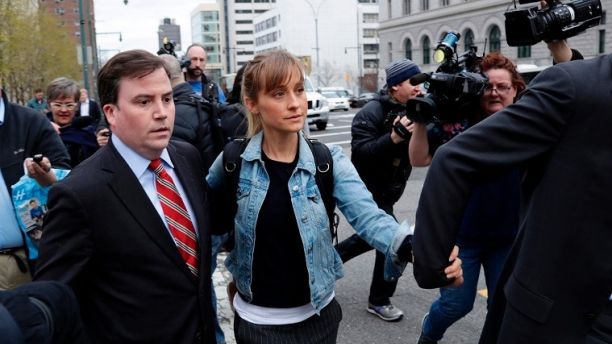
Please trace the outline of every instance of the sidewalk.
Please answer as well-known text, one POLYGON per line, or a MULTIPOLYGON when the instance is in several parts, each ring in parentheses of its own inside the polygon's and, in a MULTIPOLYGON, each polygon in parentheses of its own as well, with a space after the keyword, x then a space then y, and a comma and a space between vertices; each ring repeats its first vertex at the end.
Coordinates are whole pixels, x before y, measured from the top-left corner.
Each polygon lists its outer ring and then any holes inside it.
POLYGON ((233 324, 233 312, 230 306, 226 288, 228 282, 231 278, 231 274, 227 270, 224 263, 228 253, 224 252, 217 255, 217 268, 214 273, 212 278, 217 298, 217 314, 220 325, 225 335, 226 340, 226 344, 235 344, 236 342, 234 337, 233 324))

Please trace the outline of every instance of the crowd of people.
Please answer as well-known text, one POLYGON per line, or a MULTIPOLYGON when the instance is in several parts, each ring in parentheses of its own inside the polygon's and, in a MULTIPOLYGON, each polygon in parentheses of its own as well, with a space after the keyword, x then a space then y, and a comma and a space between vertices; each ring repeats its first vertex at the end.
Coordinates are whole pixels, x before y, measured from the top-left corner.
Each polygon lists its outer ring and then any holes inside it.
POLYGON ((226 265, 233 277, 230 299, 234 310, 234 333, 238 343, 336 343, 343 314, 336 297, 335 282, 343 276, 343 263, 374 248, 376 254, 366 311, 385 321, 400 321, 404 313, 390 301, 407 264, 413 262, 416 282, 423 288, 440 288, 440 294, 424 316, 418 344, 438 343, 450 326, 472 310, 482 265, 489 293, 488 312, 480 343, 612 343, 612 261, 604 257, 611 250, 608 179, 612 144, 607 133, 612 58, 608 55, 584 61, 563 42, 550 42, 549 47, 558 66, 550 67, 527 88, 511 59, 492 51, 478 62, 488 82, 480 98, 479 109, 455 121, 414 122, 405 104, 422 93, 421 87, 410 83, 422 70, 410 59, 393 60, 385 69, 386 86, 353 117, 350 160, 339 146, 322 146, 327 160, 320 165, 320 149, 303 131, 308 110, 302 63, 288 51, 276 50, 259 54, 242 69, 229 98, 205 75, 206 51, 199 43, 186 48, 187 68, 173 54, 154 55, 141 49, 122 52, 111 58, 98 73, 98 103, 74 81, 60 76, 47 85, 46 97, 39 88, 26 108, 9 102, 5 90, 0 89, 0 288, 0 327, 10 343, 46 339, 52 342, 94 342, 225 343, 216 315, 216 296, 211 281, 218 251, 228 250, 226 265), (35 209, 43 224, 38 257, 31 256, 13 206, 11 187, 26 174, 42 187, 51 186, 46 204, 35 209), (393 209, 404 192, 413 166, 430 166, 419 203, 414 227, 395 218, 393 209), (325 199, 328 193, 356 233, 334 246, 330 230, 331 218, 325 199), (223 146, 233 138, 239 138, 242 147, 237 161, 227 161, 223 146), (332 177, 329 191, 320 180, 326 172, 332 177), (61 182, 57 170, 72 170, 61 182))

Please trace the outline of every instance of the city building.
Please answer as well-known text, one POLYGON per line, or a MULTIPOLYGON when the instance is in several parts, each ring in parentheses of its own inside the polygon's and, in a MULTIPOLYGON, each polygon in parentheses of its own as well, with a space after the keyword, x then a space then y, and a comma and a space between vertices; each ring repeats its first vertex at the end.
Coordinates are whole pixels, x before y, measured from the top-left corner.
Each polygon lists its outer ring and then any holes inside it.
POLYGON ((285 49, 302 59, 305 63, 306 70, 317 87, 328 86, 342 86, 356 93, 376 88, 369 80, 376 80, 378 71, 378 39, 377 35, 378 19, 378 6, 375 0, 340 0, 328 1, 300 0, 298 1, 278 1, 275 7, 258 16, 253 19, 255 40, 255 54, 271 49, 285 49))
POLYGON ((255 53, 254 34, 254 26, 253 22, 254 18, 276 6, 276 0, 222 0, 223 11, 224 15, 224 26, 225 40, 223 49, 225 69, 226 73, 234 73, 243 65, 253 58, 255 53))
POLYGON ((206 75, 213 80, 219 82, 221 75, 224 74, 223 47, 224 49, 225 35, 223 30, 225 24, 220 5, 217 3, 205 3, 197 6, 191 13, 191 28, 192 42, 202 44, 207 52, 206 75))
POLYGON ((181 51, 181 40, 180 25, 175 24, 175 19, 167 18, 163 18, 158 28, 158 44, 159 48, 162 48, 164 39, 165 38, 172 42, 174 42, 175 46, 175 51, 181 51))
POLYGON ((54 1, 46 0, 40 0, 40 6, 58 17, 58 25, 65 27, 74 41, 77 59, 83 68, 83 79, 78 81, 88 89, 90 94, 96 94, 95 81, 95 77, 99 68, 98 63, 94 8, 94 0, 78 0, 70 1, 58 0, 54 1), (82 64, 85 59, 86 63, 82 64))
MULTIPOLYGON (((552 64, 552 59, 545 43, 541 42, 532 46, 511 47, 507 44, 504 12, 513 9, 512 2, 504 0, 386 0, 380 2, 380 25, 378 33, 381 44, 381 68, 391 61, 403 57, 411 58, 425 71, 434 71, 437 67, 432 57, 436 45, 450 30, 462 34, 457 49, 458 54, 463 53, 470 44, 477 46, 479 55, 496 50, 511 58, 518 64, 545 66, 552 64)), ((609 37, 610 25, 605 18, 605 9, 612 5, 612 0, 601 0, 604 11, 600 25, 589 29, 584 33, 569 39, 570 46, 577 49, 587 58, 596 56, 612 50, 612 42, 609 37)), ((535 2, 529 6, 534 7, 539 4, 535 2)))

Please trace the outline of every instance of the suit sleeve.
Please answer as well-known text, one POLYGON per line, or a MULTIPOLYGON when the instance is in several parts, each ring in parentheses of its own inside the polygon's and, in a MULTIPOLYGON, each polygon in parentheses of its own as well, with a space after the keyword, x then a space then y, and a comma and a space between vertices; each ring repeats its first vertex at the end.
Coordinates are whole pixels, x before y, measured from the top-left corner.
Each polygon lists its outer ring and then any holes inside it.
POLYGON ((40 251, 35 280, 55 280, 69 284, 74 288, 78 290, 78 284, 84 277, 82 273, 88 263, 93 251, 93 244, 88 223, 88 217, 74 192, 63 182, 58 182, 52 187, 49 194, 48 203, 49 210, 45 218, 40 245, 40 251))
POLYGON ((551 150, 565 132, 568 122, 574 114, 575 87, 571 78, 564 68, 552 67, 540 73, 518 102, 491 116, 444 145, 437 151, 427 175, 417 209, 413 250, 415 258, 414 263, 414 273, 417 283, 424 288, 436 288, 444 286, 451 282, 445 278, 443 271, 448 264, 448 258, 456 240, 457 232, 473 186, 480 180, 500 173, 513 167, 523 165, 532 159, 543 156, 551 150))

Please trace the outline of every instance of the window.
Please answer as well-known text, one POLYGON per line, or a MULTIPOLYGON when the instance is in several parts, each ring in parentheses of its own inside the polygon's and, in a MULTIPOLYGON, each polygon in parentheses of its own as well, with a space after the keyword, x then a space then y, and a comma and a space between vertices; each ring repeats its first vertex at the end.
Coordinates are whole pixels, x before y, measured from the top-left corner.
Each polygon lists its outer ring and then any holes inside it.
POLYGON ((464 33, 464 51, 468 51, 473 44, 474 46, 474 34, 472 30, 471 29, 467 29, 464 33))
POLYGON ((237 33, 235 34, 241 35, 239 34, 252 35, 253 33, 253 31, 251 30, 239 30, 235 32, 237 33))
POLYGON ((235 3, 252 3, 252 0, 235 0, 235 3))
POLYGON ((450 0, 441 0, 440 3, 442 7, 445 7, 450 5, 450 0))
POLYGON ((249 40, 247 41, 238 41, 236 42, 238 46, 239 45, 249 45, 254 44, 254 42, 249 40))
POLYGON ((531 46, 519 46, 517 49, 517 57, 520 58, 527 58, 531 57, 531 46))
POLYGON ((253 13, 264 13, 268 10, 264 9, 257 9, 253 11, 255 12, 253 13))
POLYGON ((237 51, 237 55, 254 55, 254 52, 252 51, 237 51))
POLYGON ((371 68, 373 69, 378 68, 378 59, 364 59, 363 63, 363 67, 366 68, 371 68))
POLYGON ((601 30, 599 30, 599 47, 598 51, 601 55, 602 54, 605 52, 605 30, 603 29, 601 30))
POLYGON ((236 24, 251 24, 254 22, 251 20, 236 20, 236 24))
POLYGON ((392 17, 392 0, 388 0, 387 5, 388 14, 388 18, 391 19, 392 17))
POLYGON ((388 42, 388 60, 390 64, 393 60, 393 49, 392 42, 388 42))
POLYGON ((237 9, 236 11, 235 9, 235 13, 240 14, 249 13, 253 13, 252 10, 248 9, 244 10, 244 9, 241 10, 237 9))
POLYGON ((489 35, 489 51, 492 52, 494 51, 501 52, 501 32, 498 26, 494 25, 491 29, 489 35))
POLYGON ((431 45, 429 37, 425 36, 422 40, 422 46, 423 60, 423 64, 430 64, 430 59, 431 51, 430 53, 431 47, 431 45))
POLYGON ((376 29, 372 29, 366 28, 367 29, 363 29, 363 37, 366 38, 375 38, 377 36, 376 33, 376 29))
POLYGON ((65 14, 65 10, 64 9, 60 7, 61 8, 55 8, 55 13, 59 15, 63 15, 65 14))
POLYGON ((402 14, 405 15, 409 15, 411 12, 411 0, 403 0, 402 5, 402 14))
POLYGON ((363 23, 377 23, 378 21, 378 13, 363 13, 363 23))
POLYGON ((407 39, 404 41, 405 57, 408 59, 412 60, 412 43, 410 39, 407 39))
POLYGON ((366 54, 375 54, 379 52, 379 45, 377 44, 364 44, 363 47, 363 52, 366 54))
POLYGON ((421 0, 421 9, 422 11, 426 11, 429 10, 429 0, 421 0))

